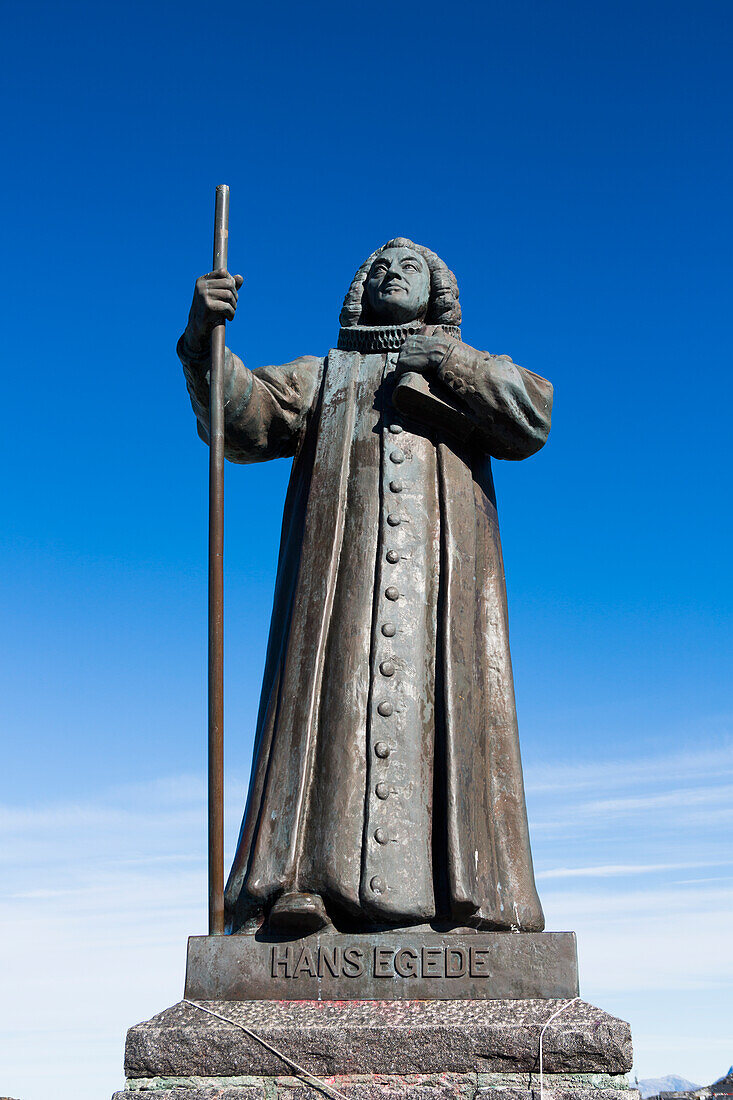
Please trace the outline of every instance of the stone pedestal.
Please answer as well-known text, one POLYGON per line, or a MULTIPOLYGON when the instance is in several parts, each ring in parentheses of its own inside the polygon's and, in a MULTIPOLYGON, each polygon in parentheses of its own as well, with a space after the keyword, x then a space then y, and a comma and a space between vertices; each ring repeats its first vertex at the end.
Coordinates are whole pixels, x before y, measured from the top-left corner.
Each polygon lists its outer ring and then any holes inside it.
MULTIPOLYGON (((360 1100, 540 1100, 539 1036, 551 1016, 568 1001, 555 999, 497 1000, 453 1000, 245 1001, 183 1001, 128 1031, 125 1059, 126 1091, 114 1095, 118 1100, 268 1100, 313 1100, 320 1095, 360 1100)), ((545 1029, 543 1040, 544 1100, 638 1100, 638 1093, 629 1088, 626 1076, 633 1062, 629 1025, 582 1001, 574 1001, 545 1029)))

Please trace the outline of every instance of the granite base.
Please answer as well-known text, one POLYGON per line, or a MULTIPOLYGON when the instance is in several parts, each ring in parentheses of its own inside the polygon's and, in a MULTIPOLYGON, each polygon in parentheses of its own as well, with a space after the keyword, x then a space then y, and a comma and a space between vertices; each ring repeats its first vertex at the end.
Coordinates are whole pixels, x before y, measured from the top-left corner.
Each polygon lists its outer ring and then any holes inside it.
POLYGON ((125 1054, 126 1086, 113 1100, 132 1100, 145 1092, 153 1100, 313 1100, 318 1094, 352 1100, 551 1100, 638 1100, 638 1092, 629 1088, 626 1076, 632 1065, 631 1032, 626 1023, 583 1001, 574 1001, 543 1033, 544 1097, 539 1096, 539 1037, 548 1019, 568 1001, 539 1000, 458 1001, 182 1002, 129 1030, 125 1054))

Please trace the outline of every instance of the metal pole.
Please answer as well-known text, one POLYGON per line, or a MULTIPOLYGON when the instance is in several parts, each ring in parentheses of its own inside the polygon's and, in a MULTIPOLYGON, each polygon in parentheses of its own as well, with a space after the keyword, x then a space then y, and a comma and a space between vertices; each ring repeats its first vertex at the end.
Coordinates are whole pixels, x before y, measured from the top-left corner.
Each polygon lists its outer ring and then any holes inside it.
MULTIPOLYGON (((224 935, 223 778, 223 544, 224 522, 224 412, 223 383, 225 340, 225 323, 223 319, 213 330, 211 340, 210 401, 209 534, 208 681, 208 843, 209 865, 209 935, 224 935)), ((229 204, 229 186, 220 184, 216 189, 213 260, 213 270, 227 269, 229 204)))

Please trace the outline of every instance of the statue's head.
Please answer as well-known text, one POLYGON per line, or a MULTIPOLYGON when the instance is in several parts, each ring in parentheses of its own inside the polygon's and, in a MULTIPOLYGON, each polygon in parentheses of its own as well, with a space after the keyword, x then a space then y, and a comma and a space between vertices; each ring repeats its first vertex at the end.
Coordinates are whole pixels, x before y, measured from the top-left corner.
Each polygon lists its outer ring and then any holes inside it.
POLYGON ((395 238, 373 253, 359 269, 345 298, 340 318, 342 327, 400 325, 419 320, 427 325, 460 326, 461 313, 455 276, 434 252, 405 238, 395 238))
POLYGON ((426 261, 415 248, 408 246, 388 246, 383 249, 374 260, 368 272, 364 286, 368 313, 380 324, 401 324, 417 319, 424 319, 430 295, 430 275, 426 261))

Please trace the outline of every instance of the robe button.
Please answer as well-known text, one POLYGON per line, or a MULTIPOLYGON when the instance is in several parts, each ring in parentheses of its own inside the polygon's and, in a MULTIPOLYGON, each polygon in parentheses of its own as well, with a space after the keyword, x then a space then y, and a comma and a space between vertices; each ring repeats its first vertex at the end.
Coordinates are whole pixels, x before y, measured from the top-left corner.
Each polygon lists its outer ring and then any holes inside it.
POLYGON ((393 676, 396 670, 394 664, 390 661, 386 660, 381 662, 380 666, 380 670, 383 675, 387 677, 393 676))
POLYGON ((398 424, 389 424, 389 432, 393 434, 400 434, 403 432, 403 428, 398 424))
POLYGON ((374 838, 378 843, 382 845, 387 843, 389 839, 388 833, 385 829, 381 828, 377 828, 374 834, 374 838))
POLYGON ((405 453, 400 449, 396 449, 391 452, 390 457, 392 462, 398 464, 402 463, 405 459, 405 453))
POLYGON ((390 794, 390 790, 388 784, 381 782, 376 785, 375 789, 375 793, 377 797, 381 800, 386 800, 390 794))
POLYGON ((398 514, 394 513, 390 513, 387 517, 387 521, 389 525, 394 527, 398 526, 401 522, 401 518, 398 514))
POLYGON ((394 637, 396 633, 396 625, 390 622, 387 622, 382 625, 381 630, 383 636, 388 637, 394 637))
POLYGON ((386 888, 386 885, 383 879, 377 876, 376 876, 371 879, 370 883, 370 887, 373 892, 379 894, 383 893, 386 888))
POLYGON ((378 705, 377 709, 379 714, 384 717, 390 717, 393 713, 393 706, 390 702, 386 701, 381 701, 378 705))
POLYGON ((447 382, 451 382, 455 376, 454 371, 446 370, 443 375, 443 379, 447 382))
POLYGON ((390 746, 385 742, 379 741, 374 745, 374 750, 377 756, 381 759, 386 759, 390 754, 390 746))
POLYGON ((402 492, 404 487, 404 483, 398 480, 391 481, 389 487, 392 493, 398 493, 402 492))
POLYGON ((468 384, 466 388, 468 393, 474 393, 476 392, 476 388, 473 384, 468 384))
POLYGON ((393 586, 389 586, 385 591, 385 595, 388 600, 392 601, 396 601, 399 597, 399 590, 393 586))
POLYGON ((393 549, 389 549, 386 554, 386 560, 392 564, 396 564, 399 560, 399 553, 393 549))

